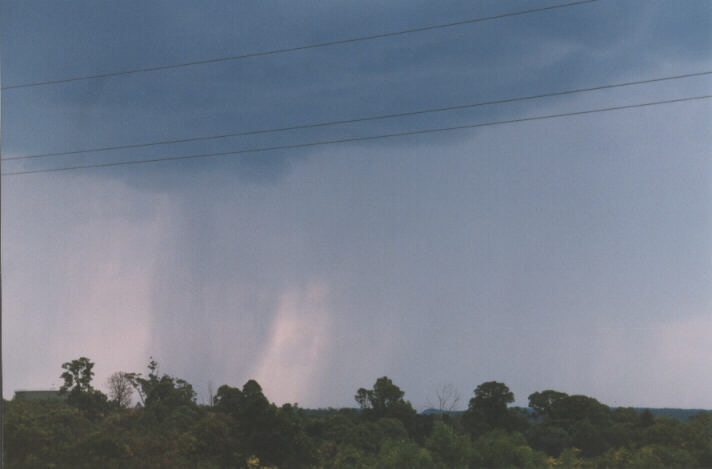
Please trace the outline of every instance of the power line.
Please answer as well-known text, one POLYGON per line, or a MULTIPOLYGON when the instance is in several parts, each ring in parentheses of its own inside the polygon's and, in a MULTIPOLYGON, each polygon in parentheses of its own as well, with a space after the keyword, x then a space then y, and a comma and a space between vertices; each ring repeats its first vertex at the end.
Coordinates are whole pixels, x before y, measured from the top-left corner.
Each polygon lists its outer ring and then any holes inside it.
POLYGON ((2 176, 12 176, 45 173, 95 168, 103 168, 183 160, 197 159, 291 149, 295 149, 327 145, 421 135, 442 132, 476 128, 558 118, 621 110, 638 108, 675 103, 687 102, 712 98, 712 94, 697 96, 619 106, 592 109, 581 111, 536 116, 514 119, 440 128, 434 128, 414 131, 384 134, 372 136, 347 138, 277 146, 255 148, 224 152, 158 158, 143 160, 134 160, 102 163, 45 169, 19 171, 2 173, 2 176))
POLYGON ((70 78, 9 85, 0 89, 7 90, 59 84, 85 80, 173 69, 238 60, 249 58, 287 53, 311 49, 392 37, 415 33, 442 29, 517 16, 526 15, 551 10, 571 7, 594 2, 599 0, 581 0, 568 3, 501 14, 492 16, 475 18, 443 24, 434 25, 372 35, 356 37, 342 40, 336 40, 312 44, 243 54, 239 55, 200 60, 176 64, 132 69, 123 71, 80 76, 70 78))
POLYGON ((424 109, 414 111, 323 122, 231 133, 225 134, 131 144, 99 147, 60 152, 44 153, 7 157, 2 161, 8 161, 52 157, 110 151, 115 150, 140 148, 163 145, 222 139, 235 137, 256 135, 331 126, 418 115, 464 109, 490 105, 501 104, 559 96, 637 85, 711 75, 712 71, 704 71, 680 75, 660 77, 650 79, 609 84, 592 87, 573 89, 527 96, 513 97, 467 104, 424 109))

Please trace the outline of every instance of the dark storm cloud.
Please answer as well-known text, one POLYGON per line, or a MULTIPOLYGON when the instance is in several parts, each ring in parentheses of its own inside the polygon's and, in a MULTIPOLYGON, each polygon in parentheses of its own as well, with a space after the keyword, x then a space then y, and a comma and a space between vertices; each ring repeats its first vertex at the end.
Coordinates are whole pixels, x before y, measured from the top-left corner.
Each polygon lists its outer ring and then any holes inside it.
MULTIPOLYGON (((8 120, 5 149, 11 153, 28 153, 215 134, 418 109, 601 83, 657 61, 662 53, 698 57, 705 38, 704 28, 691 28, 691 33, 660 36, 658 30, 676 31, 684 27, 683 21, 709 15, 709 7, 699 2, 666 15, 664 24, 654 24, 663 6, 651 3, 643 14, 631 1, 608 5, 596 4, 399 37, 217 64, 124 77, 116 77, 6 93, 6 106, 21 106, 28 111, 8 120)), ((139 68, 357 36, 541 6, 539 2, 507 2, 475 6, 459 3, 411 5, 398 2, 330 5, 309 2, 298 7, 278 3, 261 5, 177 2, 126 2, 98 7, 94 2, 44 3, 8 2, 5 6, 4 84, 139 68)), ((389 121, 286 135, 275 135, 57 159, 61 164, 209 152, 369 133, 375 133, 516 116, 536 103, 527 106, 478 109, 468 112, 438 114, 424 119, 389 121)), ((247 179, 278 177, 301 152, 239 157, 241 162, 224 167, 247 179)), ((150 179, 167 180, 162 172, 192 172, 213 164, 205 160, 197 164, 183 163, 149 171, 140 187, 151 187, 150 179)), ((131 176, 132 171, 115 171, 101 174, 131 176)))

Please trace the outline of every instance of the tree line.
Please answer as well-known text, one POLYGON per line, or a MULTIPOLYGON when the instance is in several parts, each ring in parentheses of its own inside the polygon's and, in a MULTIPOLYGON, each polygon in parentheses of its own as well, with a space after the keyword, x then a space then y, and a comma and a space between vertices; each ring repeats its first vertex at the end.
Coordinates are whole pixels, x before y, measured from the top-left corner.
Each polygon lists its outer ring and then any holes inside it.
POLYGON ((197 404, 197 394, 187 381, 158 371, 158 364, 151 358, 146 374, 118 372, 110 377, 108 396, 92 386, 94 365, 86 356, 63 364, 61 399, 40 401, 16 398, 6 403, 5 430, 7 468, 325 468, 685 468, 712 467, 712 414, 701 412, 685 422, 627 408, 610 408, 591 397, 546 390, 529 395, 528 408, 511 407, 515 396, 504 383, 492 381, 477 385, 464 413, 448 412, 460 397, 448 386, 438 393, 439 412, 421 415, 405 398, 405 393, 386 376, 377 379, 371 388, 358 388, 354 397, 358 408, 308 410, 291 403, 278 406, 268 400, 256 380, 249 380, 242 387, 220 386, 207 404, 197 404))

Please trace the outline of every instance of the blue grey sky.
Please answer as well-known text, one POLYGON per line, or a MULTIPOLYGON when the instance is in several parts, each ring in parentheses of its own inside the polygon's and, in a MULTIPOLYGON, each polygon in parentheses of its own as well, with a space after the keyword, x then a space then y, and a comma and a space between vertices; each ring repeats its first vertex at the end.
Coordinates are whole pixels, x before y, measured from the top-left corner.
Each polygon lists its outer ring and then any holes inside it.
MULTIPOLYGON (((16 389, 58 387, 61 363, 84 355, 95 361, 97 386, 116 370, 142 371, 152 355, 164 371, 187 379, 205 399, 209 383, 237 385, 256 377, 271 400, 311 406, 352 406, 355 391, 388 374, 418 409, 445 383, 453 382, 465 403, 477 385, 490 379, 506 382, 522 405, 530 393, 547 389, 590 395, 609 405, 712 408, 712 134, 710 101, 701 101, 393 139, 187 161, 3 177, 3 301, 5 397, 16 389)), ((712 70, 712 4, 704 0, 601 0, 588 4, 409 35, 178 69, 2 91, 2 157, 220 134, 393 113, 712 70)), ((383 33, 558 4, 553 1, 399 1, 123 2, 6 0, 0 3, 2 86, 186 62, 383 33)), ((712 80, 709 76, 413 117, 263 135, 3 163, 4 172, 223 151, 418 130, 711 94, 712 80)))

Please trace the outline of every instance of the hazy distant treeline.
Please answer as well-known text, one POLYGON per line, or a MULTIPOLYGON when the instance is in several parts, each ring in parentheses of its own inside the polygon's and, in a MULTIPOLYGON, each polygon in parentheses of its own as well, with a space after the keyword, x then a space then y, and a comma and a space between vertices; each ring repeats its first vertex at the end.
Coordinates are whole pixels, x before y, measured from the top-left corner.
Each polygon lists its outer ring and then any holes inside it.
POLYGON ((117 372, 109 379, 109 396, 92 387, 93 363, 84 357, 63 364, 61 399, 35 400, 16 398, 6 404, 5 427, 6 466, 10 468, 198 468, 203 469, 261 467, 298 468, 488 468, 514 467, 609 468, 685 468, 712 467, 712 414, 703 411, 684 422, 629 408, 612 409, 590 397, 546 390, 529 395, 529 410, 509 406, 515 397, 504 383, 486 382, 477 386, 464 413, 449 414, 460 397, 452 387, 443 386, 434 397, 436 413, 418 414, 399 387, 386 377, 378 378, 371 388, 356 389, 355 400, 360 408, 305 410, 289 403, 279 407, 269 402, 257 381, 250 380, 240 388, 223 385, 217 389, 207 405, 199 405, 191 383, 159 372, 157 363, 151 359, 147 374, 117 372))

